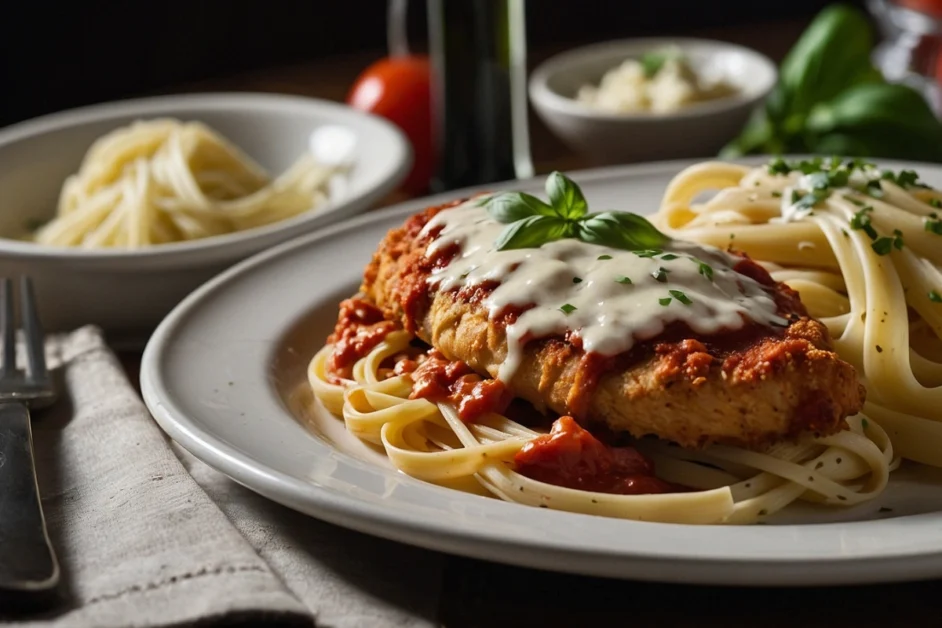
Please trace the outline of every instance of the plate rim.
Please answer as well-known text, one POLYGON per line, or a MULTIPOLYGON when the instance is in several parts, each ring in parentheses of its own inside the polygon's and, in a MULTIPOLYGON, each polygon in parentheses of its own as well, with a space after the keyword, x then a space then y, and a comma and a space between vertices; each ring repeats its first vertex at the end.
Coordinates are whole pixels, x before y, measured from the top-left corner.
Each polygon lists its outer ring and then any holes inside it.
MULTIPOLYGON (((448 523, 406 517, 399 513, 288 475, 230 447, 163 399, 172 396, 162 381, 160 366, 166 348, 175 331, 186 324, 188 315, 211 293, 258 266, 341 233, 355 231, 359 226, 413 213, 419 209, 488 189, 530 189, 543 179, 538 177, 464 188, 409 201, 338 222, 265 250, 227 269, 188 295, 160 324, 146 345, 141 364, 140 382, 145 403, 161 429, 192 455, 249 489, 283 505, 331 523, 387 539, 442 552, 527 567, 587 575, 669 582, 756 586, 839 585, 918 580, 942 575, 942 543, 930 552, 894 550, 888 556, 858 552, 819 559, 759 556, 732 556, 664 555, 663 550, 642 552, 620 548, 618 554, 562 545, 550 539, 505 540, 482 532, 450 529, 448 523)), ((594 180, 657 174, 665 176, 704 159, 683 159, 573 171, 569 175, 583 185, 594 180)), ((880 160, 880 164, 941 169, 939 164, 880 160)), ((768 155, 731 161, 750 165, 767 161, 768 155)), ((538 511, 548 515, 587 516, 553 511, 538 511)), ((802 529, 843 524, 803 524, 802 529)), ((682 526, 678 524, 642 523, 655 526, 682 526)), ((708 526, 696 529, 729 528, 721 526, 708 526)), ((928 515, 913 515, 905 519, 920 518, 928 515)), ((779 530, 792 526, 768 526, 779 530)))

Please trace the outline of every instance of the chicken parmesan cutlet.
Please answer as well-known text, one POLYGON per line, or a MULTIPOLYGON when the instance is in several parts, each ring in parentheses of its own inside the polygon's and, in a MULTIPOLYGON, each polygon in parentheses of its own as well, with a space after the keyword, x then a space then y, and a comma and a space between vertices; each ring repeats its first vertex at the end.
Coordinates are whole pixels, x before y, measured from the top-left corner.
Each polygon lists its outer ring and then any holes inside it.
POLYGON ((388 233, 366 268, 358 300, 347 302, 332 341, 349 354, 346 364, 366 353, 389 329, 403 328, 432 347, 434 359, 450 364, 461 387, 450 392, 467 400, 461 415, 466 421, 483 412, 502 412, 513 397, 523 399, 540 411, 571 416, 582 426, 600 426, 636 437, 655 436, 689 449, 719 443, 760 450, 779 441, 837 433, 846 426, 845 419, 861 410, 866 393, 852 366, 837 357, 825 326, 809 316, 796 291, 773 280, 767 271, 749 258, 732 252, 667 238, 638 216, 634 222, 590 215, 582 223, 547 220, 531 243, 518 235, 539 220, 497 220, 492 202, 478 198, 429 208, 388 233), (629 233, 632 224, 659 237, 652 248, 635 247, 629 233), (607 238, 620 246, 597 243, 605 220, 629 232, 612 231, 607 238))

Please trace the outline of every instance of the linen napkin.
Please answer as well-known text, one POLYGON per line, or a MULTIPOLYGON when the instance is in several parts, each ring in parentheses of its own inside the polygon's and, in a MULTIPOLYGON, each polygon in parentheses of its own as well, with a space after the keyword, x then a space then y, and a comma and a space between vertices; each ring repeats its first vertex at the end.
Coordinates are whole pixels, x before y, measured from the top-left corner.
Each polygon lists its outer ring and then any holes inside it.
POLYGON ((4 615, 0 608, 0 626, 74 627, 222 625, 345 626, 433 626, 443 559, 439 554, 422 551, 343 530, 288 510, 248 491, 168 442, 149 414, 96 328, 90 327, 48 340, 47 359, 60 377, 62 397, 55 407, 33 418, 37 470, 49 531, 63 571, 60 605, 40 615, 4 615))

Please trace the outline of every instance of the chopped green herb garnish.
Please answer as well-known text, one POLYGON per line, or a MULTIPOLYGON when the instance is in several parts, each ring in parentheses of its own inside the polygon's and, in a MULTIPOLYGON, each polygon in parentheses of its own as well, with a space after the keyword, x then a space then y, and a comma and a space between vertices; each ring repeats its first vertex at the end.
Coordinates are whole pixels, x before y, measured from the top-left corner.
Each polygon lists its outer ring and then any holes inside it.
POLYGON ((828 187, 835 188, 843 187, 847 185, 849 181, 849 170, 833 168, 827 172, 828 187))
POLYGON ((678 256, 674 254, 670 253, 666 254, 665 254, 660 258, 663 260, 670 261, 678 258, 678 256))
POLYGON ((883 256, 889 254, 893 248, 901 251, 904 245, 901 231, 897 229, 892 237, 885 236, 877 238, 871 245, 872 249, 879 255, 883 256))
POLYGON ((574 311, 578 310, 577 309, 576 307, 568 303, 563 305, 559 308, 564 314, 568 315, 574 311))
POLYGON ((782 197, 782 193, 779 191, 772 191, 771 194, 771 196, 776 198, 780 198, 782 197))
POLYGON ((730 233, 729 235, 729 239, 731 240, 735 239, 735 233, 730 233))
POLYGON ((605 254, 598 256, 597 260, 611 260, 612 258, 612 256, 610 255, 605 254))
POLYGON ((869 427, 869 423, 867 419, 862 417, 861 421, 861 425, 864 430, 868 429, 869 427))
POLYGON ((928 294, 929 300, 935 303, 942 303, 942 296, 935 290, 931 290, 928 294))
POLYGON ((577 284, 582 282, 583 281, 582 278, 578 277, 573 277, 572 282, 573 284, 577 284))
POLYGON ((892 251, 892 238, 888 237, 880 237, 871 244, 871 247, 877 254, 882 256, 887 255, 892 251))
POLYGON ((924 224, 925 231, 933 233, 937 235, 942 235, 942 221, 935 219, 928 219, 924 224))
POLYGON ((866 182, 865 192, 872 197, 877 198, 882 198, 883 194, 882 183, 877 179, 873 179, 866 182))
POLYGON ((830 194, 827 188, 815 188, 811 191, 802 195, 795 191, 792 192, 791 205, 798 210, 809 210, 819 202, 827 199, 830 194))
POLYGON ((623 284, 631 284, 632 282, 630 278, 626 276, 619 276, 614 280, 618 283, 623 284))
POLYGON ((669 294, 676 299, 685 305, 691 305, 692 301, 684 292, 677 290, 669 290, 669 294))
POLYGON ((803 160, 798 163, 796 169, 802 172, 802 174, 810 174, 820 170, 824 160, 820 157, 816 157, 811 160, 803 160))
POLYGON ((646 249, 648 250, 635 251, 636 255, 643 258, 652 258, 658 255, 662 254, 663 251, 659 249, 646 249))
POLYGON ((827 172, 820 171, 807 175, 806 183, 808 183, 812 190, 819 189, 823 190, 829 187, 830 180, 827 172))
POLYGON ((936 208, 942 209, 942 200, 941 200, 937 198, 933 198, 929 199, 928 204, 933 207, 936 208))
POLYGON ((780 158, 775 158, 769 162, 767 168, 769 174, 776 175, 786 175, 790 173, 792 169, 784 159, 780 158))
POLYGON ((853 215, 850 221, 851 228, 855 230, 863 230, 873 240, 877 240, 877 233, 871 223, 869 213, 873 211, 873 208, 869 206, 865 206, 853 215))
POLYGON ((918 173, 912 170, 903 170, 896 174, 891 171, 884 171, 881 175, 881 179, 891 181, 904 188, 921 187, 923 188, 928 187, 920 182, 918 173))
POLYGON ((659 282, 663 283, 667 281, 667 275, 670 271, 659 266, 656 270, 651 273, 652 277, 659 282))
POLYGON ((847 230, 842 228, 841 231, 844 236, 844 237, 848 238, 850 237, 848 232, 847 230))
POLYGON ((666 297, 662 298, 659 298, 658 301, 661 306, 667 306, 671 303, 672 299, 671 297, 666 297))
POLYGON ((682 56, 670 50, 660 51, 657 50, 644 53, 640 60, 645 77, 650 78, 654 77, 662 68, 667 61, 671 59, 677 59, 682 56))
POLYGON ((893 512, 893 509, 888 507, 880 507, 879 510, 880 513, 886 513, 893 512))
POLYGON ((702 261, 698 261, 699 273, 707 279, 713 281, 714 272, 713 268, 708 264, 702 261))

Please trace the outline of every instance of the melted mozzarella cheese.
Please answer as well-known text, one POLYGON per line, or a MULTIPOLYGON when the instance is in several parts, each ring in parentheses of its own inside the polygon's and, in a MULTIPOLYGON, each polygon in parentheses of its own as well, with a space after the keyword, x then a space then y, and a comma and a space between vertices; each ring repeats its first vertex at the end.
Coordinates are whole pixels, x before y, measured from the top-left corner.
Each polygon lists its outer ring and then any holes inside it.
POLYGON ((580 339, 585 351, 610 356, 627 351, 638 341, 657 337, 671 322, 685 322, 694 332, 705 335, 741 328, 748 319, 764 325, 788 325, 779 314, 769 290, 754 280, 731 270, 738 258, 716 248, 670 239, 654 257, 566 238, 534 248, 497 251, 494 245, 505 225, 493 220, 479 203, 473 201, 439 212, 424 228, 425 235, 442 228, 425 252, 431 257, 456 244, 460 252, 444 267, 433 272, 428 282, 438 290, 447 291, 493 282, 500 284, 482 301, 493 320, 509 307, 528 308, 506 329, 508 353, 497 378, 509 382, 520 363, 524 344, 531 339, 563 335, 569 332, 580 339), (702 269, 702 263, 709 265, 713 273, 702 269))

